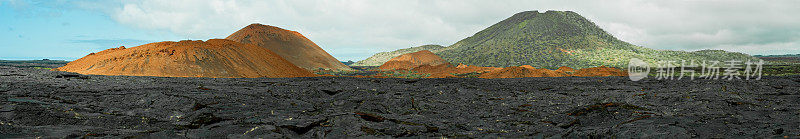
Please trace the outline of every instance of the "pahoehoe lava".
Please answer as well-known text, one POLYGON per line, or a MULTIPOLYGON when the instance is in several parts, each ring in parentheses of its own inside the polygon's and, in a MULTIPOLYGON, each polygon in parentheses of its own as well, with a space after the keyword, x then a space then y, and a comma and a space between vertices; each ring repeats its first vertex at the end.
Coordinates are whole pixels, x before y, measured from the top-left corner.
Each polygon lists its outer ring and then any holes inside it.
POLYGON ((539 137, 594 137, 643 138, 666 137, 684 138, 773 137, 797 137, 800 132, 800 76, 765 77, 761 80, 686 80, 668 81, 647 79, 633 83, 625 77, 577 77, 500 79, 456 78, 434 79, 390 79, 327 77, 283 78, 190 78, 83 75, 63 72, 0 66, 0 138, 36 137, 73 138, 80 137, 187 138, 307 138, 320 137, 333 138, 356 137, 516 137, 524 138, 539 137))

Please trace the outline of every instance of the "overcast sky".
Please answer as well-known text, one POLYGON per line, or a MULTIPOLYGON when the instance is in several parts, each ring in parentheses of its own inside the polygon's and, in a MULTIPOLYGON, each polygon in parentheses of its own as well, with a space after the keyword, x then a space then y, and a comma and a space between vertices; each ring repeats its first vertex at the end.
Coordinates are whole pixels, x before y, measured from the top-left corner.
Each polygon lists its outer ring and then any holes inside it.
POLYGON ((577 12, 618 38, 636 45, 657 49, 686 50, 719 49, 750 54, 777 54, 800 53, 800 20, 797 16, 800 11, 800 0, 672 0, 668 1, 640 0, 609 1, 595 0, 576 1, 564 0, 543 1, 525 0, 392 0, 388 1, 370 0, 254 0, 250 1, 208 0, 110 0, 74 1, 0 0, 0 59, 29 59, 48 58, 74 60, 90 53, 121 45, 132 46, 161 41, 174 41, 186 39, 203 40, 214 38, 222 38, 251 23, 262 23, 300 32, 341 61, 365 59, 375 53, 428 44, 450 45, 516 13, 524 11, 568 10, 577 12))

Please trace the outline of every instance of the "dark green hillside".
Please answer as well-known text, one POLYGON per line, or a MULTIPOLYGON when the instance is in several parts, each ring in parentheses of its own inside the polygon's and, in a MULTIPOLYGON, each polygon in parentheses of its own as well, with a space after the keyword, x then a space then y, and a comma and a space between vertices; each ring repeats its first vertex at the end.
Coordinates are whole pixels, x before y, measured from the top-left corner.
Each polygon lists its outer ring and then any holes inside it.
POLYGON ((619 67, 626 67, 629 59, 636 58, 641 59, 652 64, 658 61, 665 60, 678 61, 682 60, 705 61, 711 60, 718 61, 737 60, 744 61, 757 59, 746 54, 730 52, 719 50, 704 50, 693 52, 666 50, 656 50, 630 44, 620 40, 609 34, 587 19, 572 11, 549 11, 542 13, 535 11, 526 11, 514 15, 448 47, 444 47, 436 45, 429 45, 402 49, 390 52, 384 52, 376 54, 369 58, 353 64, 359 66, 378 66, 398 55, 424 50, 429 50, 433 52, 452 63, 462 63, 470 65, 500 67, 527 65, 537 67, 553 69, 562 66, 577 68, 583 68, 600 66, 619 67))
POLYGON ((546 67, 551 68, 566 65, 587 65, 591 62, 575 58, 574 50, 583 49, 609 49, 635 51, 631 45, 615 38, 604 31, 591 22, 574 12, 568 11, 563 12, 557 11, 549 11, 542 13, 535 11, 528 11, 515 14, 511 17, 456 43, 438 54, 454 63, 464 63, 474 65, 500 67, 522 65, 531 65, 537 67, 546 67))
POLYGON ((564 66, 579 68, 601 66, 624 67, 630 58, 639 58, 651 63, 657 60, 708 60, 712 59, 727 60, 731 58, 744 59, 754 59, 746 54, 722 52, 710 54, 703 52, 693 52, 657 50, 636 46, 620 40, 609 34, 587 19, 572 11, 549 11, 542 13, 535 11, 526 11, 514 15, 448 47, 440 50, 437 54, 452 63, 462 63, 471 65, 501 67, 524 65, 531 65, 535 67, 553 68, 564 66))

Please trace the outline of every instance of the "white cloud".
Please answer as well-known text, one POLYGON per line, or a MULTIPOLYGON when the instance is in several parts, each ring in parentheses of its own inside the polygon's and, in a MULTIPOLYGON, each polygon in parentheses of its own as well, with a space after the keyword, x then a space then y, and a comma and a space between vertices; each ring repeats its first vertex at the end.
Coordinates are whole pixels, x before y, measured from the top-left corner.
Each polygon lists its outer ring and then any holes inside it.
POLYGON ((644 40, 648 40, 647 32, 644 29, 630 26, 628 24, 612 22, 610 23, 601 23, 599 24, 604 24, 605 26, 604 30, 621 40, 628 40, 627 42, 634 44, 641 44, 645 43, 644 40))
POLYGON ((666 1, 631 0, 609 1, 582 0, 564 1, 540 1, 518 0, 494 1, 466 0, 442 0, 434 1, 412 0, 395 1, 355 0, 272 0, 268 1, 256 0, 229 1, 225 0, 143 0, 141 1, 121 1, 121 4, 110 4, 104 1, 99 1, 105 4, 81 4, 105 12, 120 23, 144 29, 167 30, 192 39, 224 38, 229 34, 251 23, 259 23, 272 25, 300 32, 341 60, 360 60, 377 52, 428 44, 450 45, 518 12, 533 10, 568 10, 575 11, 593 21, 610 33, 625 41, 651 48, 681 50, 712 49, 736 49, 741 52, 756 54, 774 54, 790 52, 799 53, 797 39, 800 34, 800 19, 793 14, 800 13, 800 1, 783 0, 765 1, 728 0, 666 1), (776 51, 784 48, 791 51, 776 51), (759 46, 771 46, 766 48, 756 48, 759 46), (108 6, 102 8, 96 6, 108 6))

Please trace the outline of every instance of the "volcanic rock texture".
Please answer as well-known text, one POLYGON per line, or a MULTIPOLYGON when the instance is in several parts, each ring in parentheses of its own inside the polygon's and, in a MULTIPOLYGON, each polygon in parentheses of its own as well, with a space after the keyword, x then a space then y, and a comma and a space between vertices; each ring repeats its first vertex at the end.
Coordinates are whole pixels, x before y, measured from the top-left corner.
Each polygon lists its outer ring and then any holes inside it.
POLYGON ((230 40, 220 39, 212 39, 207 41, 196 41, 162 42, 146 44, 141 46, 130 48, 121 47, 90 54, 54 70, 73 72, 83 74, 106 75, 149 76, 174 77, 211 77, 234 78, 281 77, 310 77, 315 75, 294 65, 267 49, 253 45, 238 43, 230 40))
POLYGON ((395 137, 426 138, 662 138, 800 138, 800 76, 765 77, 761 80, 655 80, 649 78, 636 82, 623 77, 577 77, 498 79, 461 78, 437 79, 384 79, 325 77, 303 78, 189 78, 80 75, 53 71, 0 66, 0 138, 90 138, 94 137, 113 138, 387 138, 395 137))

